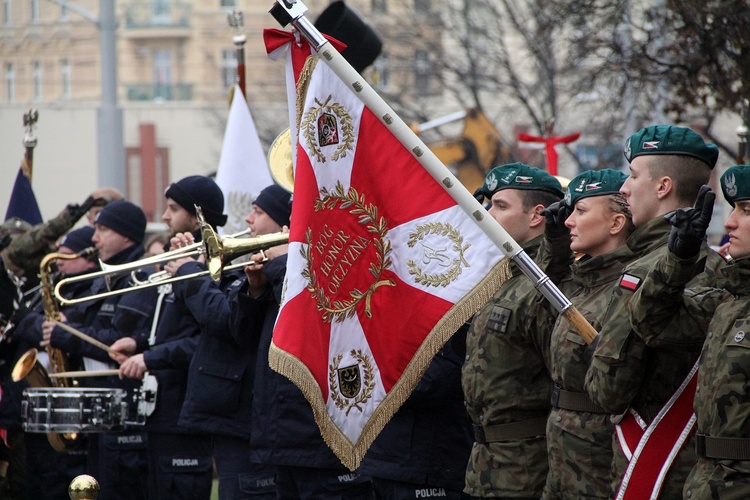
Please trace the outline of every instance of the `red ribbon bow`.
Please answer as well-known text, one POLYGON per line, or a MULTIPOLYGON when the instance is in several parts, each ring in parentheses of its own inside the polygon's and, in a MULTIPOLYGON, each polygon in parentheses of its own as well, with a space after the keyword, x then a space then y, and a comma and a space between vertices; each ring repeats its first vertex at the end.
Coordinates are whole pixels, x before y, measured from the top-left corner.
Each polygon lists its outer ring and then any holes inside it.
POLYGON ((558 154, 555 148, 556 145, 562 143, 572 143, 580 137, 580 133, 577 133, 565 136, 557 136, 545 137, 535 136, 524 133, 520 133, 518 139, 522 142, 529 142, 544 143, 546 155, 548 172, 552 175, 557 175, 558 154))
MULTIPOLYGON (((293 64, 305 64, 306 56, 311 54, 309 43, 299 43, 299 39, 294 32, 271 28, 266 28, 263 32, 263 38, 267 53, 270 54, 291 42, 293 50, 300 50, 305 52, 305 57, 293 58, 293 64)), ((322 34, 333 46, 340 54, 347 47, 344 43, 330 36, 322 34)), ((302 68, 295 68, 295 74, 299 74, 302 68)))

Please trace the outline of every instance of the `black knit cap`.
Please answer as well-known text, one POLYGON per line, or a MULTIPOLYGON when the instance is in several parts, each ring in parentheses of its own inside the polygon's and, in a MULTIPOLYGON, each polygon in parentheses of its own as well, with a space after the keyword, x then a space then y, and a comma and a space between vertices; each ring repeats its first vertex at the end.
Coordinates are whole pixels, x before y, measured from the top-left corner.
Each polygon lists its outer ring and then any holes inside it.
POLYGON ((138 244, 142 243, 144 239, 147 222, 144 212, 141 208, 126 200, 117 200, 106 205, 96 216, 95 223, 111 229, 134 242, 138 244))
POLYGON ((192 215, 196 215, 195 204, 200 207, 207 223, 215 227, 223 226, 227 221, 227 217, 224 213, 224 196, 221 190, 214 180, 205 176, 196 175, 186 177, 168 187, 165 192, 165 196, 172 199, 192 215))
POLYGON ((78 229, 73 230, 67 233, 59 243, 60 247, 64 246, 70 249, 75 253, 79 253, 87 248, 95 246, 92 240, 94 232, 94 226, 85 226, 78 229))
POLYGON ((275 222, 281 226, 289 226, 291 213, 290 193, 276 184, 273 184, 263 189, 253 203, 259 207, 272 218, 275 222))

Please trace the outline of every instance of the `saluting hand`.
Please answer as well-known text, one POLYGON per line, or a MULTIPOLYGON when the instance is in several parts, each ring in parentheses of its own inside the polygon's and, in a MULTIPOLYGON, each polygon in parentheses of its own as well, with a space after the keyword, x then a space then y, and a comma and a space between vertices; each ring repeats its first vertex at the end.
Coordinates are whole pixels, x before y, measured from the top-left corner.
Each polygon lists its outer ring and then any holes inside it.
POLYGON ((707 230, 712 216, 715 198, 715 193, 705 185, 700 188, 694 207, 686 209, 678 209, 665 217, 673 227, 670 233, 668 241, 668 248, 677 257, 683 259, 691 258, 699 254, 702 243, 705 239, 707 230))

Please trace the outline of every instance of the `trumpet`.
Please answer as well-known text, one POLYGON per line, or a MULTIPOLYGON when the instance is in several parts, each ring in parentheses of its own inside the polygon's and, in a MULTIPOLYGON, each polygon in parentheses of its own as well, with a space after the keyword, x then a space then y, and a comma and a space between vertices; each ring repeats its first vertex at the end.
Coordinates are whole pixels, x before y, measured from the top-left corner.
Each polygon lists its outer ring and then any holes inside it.
POLYGON ((202 221, 202 213, 200 216, 203 241, 161 254, 120 265, 108 265, 101 262, 102 270, 95 272, 63 279, 59 281, 55 287, 54 294, 60 304, 66 306, 128 293, 146 288, 164 285, 208 275, 216 281, 220 279, 223 272, 244 267, 252 264, 244 263, 225 265, 235 259, 247 254, 260 252, 276 246, 288 243, 289 234, 280 232, 247 238, 239 238, 235 235, 219 237, 209 225, 202 221), (187 257, 195 257, 205 254, 208 270, 181 276, 171 276, 165 272, 154 273, 147 279, 133 280, 132 286, 73 299, 64 298, 61 291, 65 286, 87 280, 91 280, 102 277, 110 278, 135 273, 144 268, 187 257))

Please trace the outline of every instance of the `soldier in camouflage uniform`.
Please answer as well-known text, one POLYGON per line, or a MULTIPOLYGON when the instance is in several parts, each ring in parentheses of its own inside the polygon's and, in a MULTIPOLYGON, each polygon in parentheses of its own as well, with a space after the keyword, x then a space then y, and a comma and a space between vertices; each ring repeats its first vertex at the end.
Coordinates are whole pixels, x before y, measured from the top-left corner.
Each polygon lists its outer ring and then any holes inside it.
POLYGON ((746 335, 750 321, 750 193, 750 165, 736 165, 727 170, 720 181, 724 197, 734 208, 724 224, 730 238, 729 253, 733 259, 716 279, 715 288, 685 287, 702 268, 694 240, 703 240, 714 205, 709 199, 692 210, 682 211, 682 216, 674 218, 669 254, 660 261, 639 290, 637 299, 646 307, 631 312, 635 328, 650 341, 674 344, 685 334, 689 343, 697 330, 705 340, 699 367, 694 403, 697 438, 696 448, 698 459, 684 485, 683 498, 696 499, 745 499, 750 497, 750 429, 750 337, 746 335), (688 316, 694 319, 697 327, 687 331, 674 329, 675 317, 688 316))
MULTIPOLYGON (((555 314, 515 264, 510 263, 512 276, 475 316, 467 338, 467 355, 462 371, 462 383, 468 411, 474 428, 475 438, 467 468, 465 492, 474 497, 537 498, 541 496, 548 469, 545 427, 550 406, 549 341, 555 314)), ((535 258, 543 237, 545 218, 540 212, 547 206, 561 199, 563 194, 559 182, 548 173, 519 163, 492 168, 479 192, 493 202, 489 212, 522 247, 530 257, 535 258)))
MULTIPOLYGON (((688 128, 662 125, 647 127, 632 135, 625 143, 625 155, 630 164, 630 176, 620 190, 626 196, 636 230, 627 242, 628 247, 640 257, 626 267, 613 292, 611 305, 601 319, 602 326, 591 364, 586 375, 585 388, 594 402, 607 412, 620 415, 615 423, 628 411, 635 412, 641 423, 649 425, 683 382, 696 361, 700 351, 700 345, 689 343, 678 346, 648 344, 632 331, 629 319, 628 306, 640 284, 654 264, 665 252, 671 225, 663 216, 681 207, 692 205, 702 185, 706 184, 718 158, 718 150, 713 144, 706 144, 698 134, 688 128)), ((686 443, 676 456, 662 484, 660 499, 681 498, 683 483, 696 459, 691 443, 686 443)), ((613 438, 613 495, 617 490, 630 462, 615 434, 613 438)), ((704 243, 699 251, 707 269, 696 280, 707 280, 725 262, 704 243)), ((640 481, 635 477, 633 484, 640 481)))
MULTIPOLYGON (((593 403, 585 392, 584 381, 591 352, 581 337, 563 317, 559 316, 552 333, 551 346, 551 375, 553 383, 552 408, 547 423, 547 442, 550 468, 544 491, 544 499, 609 499, 611 486, 612 440, 614 429, 608 413, 593 403)), ((625 198, 619 191, 627 176, 620 171, 605 169, 583 172, 569 183, 564 202, 555 215, 558 224, 548 224, 547 236, 554 227, 569 230, 571 250, 582 255, 570 268, 572 283, 561 287, 572 303, 595 329, 600 330, 602 326, 601 320, 609 305, 612 293, 625 266, 638 257, 624 244, 634 229, 625 198)))
POLYGON ((7 247, 3 249, 1 254, 7 269, 19 277, 33 278, 37 275, 42 258, 47 254, 56 250, 55 245, 56 241, 73 227, 84 214, 94 207, 100 207, 110 201, 123 198, 121 194, 113 188, 101 188, 96 190, 80 205, 71 203, 55 217, 46 222, 35 226, 12 240, 7 247))

